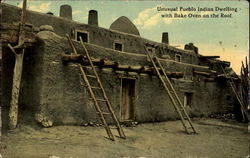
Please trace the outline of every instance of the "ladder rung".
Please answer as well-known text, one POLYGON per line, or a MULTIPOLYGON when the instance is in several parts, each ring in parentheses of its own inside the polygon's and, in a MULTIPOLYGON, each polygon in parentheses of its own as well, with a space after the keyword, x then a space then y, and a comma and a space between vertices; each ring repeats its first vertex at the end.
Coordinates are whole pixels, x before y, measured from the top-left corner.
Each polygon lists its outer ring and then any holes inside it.
MULTIPOLYGON (((111 113, 106 112, 102 112, 103 115, 110 115, 111 113)), ((99 112, 96 113, 99 114, 99 112)))
POLYGON ((90 65, 86 66, 81 65, 83 66, 82 67, 88 68, 92 68, 90 65))
MULTIPOLYGON (((100 110, 100 105, 97 101, 105 101, 109 109, 111 115, 119 134, 121 138, 126 138, 122 129, 120 125, 119 121, 116 117, 116 115, 111 111, 113 110, 111 105, 109 102, 105 92, 104 92, 102 84, 95 69, 96 66, 93 66, 93 63, 87 49, 86 48, 81 38, 80 37, 81 44, 84 49, 85 52, 90 65, 81 66, 81 67, 79 66, 81 72, 81 76, 84 80, 87 86, 89 91, 89 95, 91 96, 92 102, 94 99, 96 111, 101 113, 98 113, 98 114, 101 119, 102 124, 106 129, 106 131, 110 139, 114 141, 114 137, 109 126, 108 125, 103 115, 109 114, 107 113, 109 112, 104 112, 100 110), (90 85, 88 77, 93 78, 97 81, 100 87, 99 88, 102 89, 103 99, 96 99, 96 97, 92 89, 98 88, 98 86, 97 87, 93 86, 90 85), (90 71, 94 72, 94 74, 88 76, 84 70, 85 68, 89 70, 90 71)), ((74 54, 78 54, 74 44, 72 40, 69 36, 70 35, 66 35, 67 38, 71 47, 74 52, 74 54)))
POLYGON ((102 99, 96 99, 97 101, 101 101, 106 102, 108 100, 102 99))
MULTIPOLYGON (((89 65, 87 66, 83 66, 81 67, 87 68, 91 68, 91 69, 93 68, 89 65)), ((92 67, 97 68, 99 66, 94 66, 92 67)))
MULTIPOLYGON (((101 101, 106 102, 108 100, 102 99, 95 99, 97 101, 101 101)), ((93 98, 89 98, 92 100, 95 100, 93 98)))
MULTIPOLYGON (((94 89, 102 89, 99 87, 95 87, 90 85, 91 88, 94 89)), ((89 86, 85 84, 81 84, 81 86, 87 87, 89 86)))
POLYGON ((85 75, 88 77, 92 78, 96 78, 96 76, 92 75, 85 75))
POLYGON ((88 87, 86 84, 81 84, 81 86, 88 87))
MULTIPOLYGON (((176 93, 174 88, 171 82, 168 77, 164 68, 159 60, 155 54, 155 52, 151 57, 151 55, 145 47, 145 48, 147 55, 152 63, 154 68, 155 69, 158 76, 168 94, 171 99, 174 106, 178 114, 181 118, 182 124, 188 134, 189 132, 186 126, 184 121, 187 120, 190 124, 192 127, 192 124, 189 117, 178 96, 176 93), (165 77, 162 77, 162 75, 160 71, 161 70, 162 72, 165 77), (160 68, 160 70, 159 71, 158 65, 160 68), (176 103, 175 101, 177 101, 177 105, 176 103), (178 107, 179 105, 179 109, 178 107)), ((196 132, 194 128, 192 128, 194 132, 196 132)))
POLYGON ((93 68, 90 66, 81 66, 84 68, 93 68))
POLYGON ((110 129, 118 129, 118 127, 114 127, 114 126, 111 127, 109 126, 110 129))
POLYGON ((90 88, 95 89, 102 89, 99 87, 93 87, 93 86, 90 88))

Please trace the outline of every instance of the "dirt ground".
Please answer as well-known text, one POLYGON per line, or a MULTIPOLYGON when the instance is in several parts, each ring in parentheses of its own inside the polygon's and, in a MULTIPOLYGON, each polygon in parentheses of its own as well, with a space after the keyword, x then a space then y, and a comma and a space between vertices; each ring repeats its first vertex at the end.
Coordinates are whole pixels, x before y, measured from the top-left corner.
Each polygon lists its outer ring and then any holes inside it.
MULTIPOLYGON (((240 123, 232 120, 204 119, 195 119, 194 124, 200 134, 196 135, 188 135, 184 133, 180 121, 173 121, 158 123, 150 123, 140 124, 135 127, 125 127, 124 130, 127 137, 126 140, 116 137, 116 141, 113 142, 106 138, 106 131, 101 127, 62 126, 58 126, 50 128, 42 128, 29 125, 20 125, 17 130, 8 133, 3 135, 0 148, 0 152, 3 158, 140 158, 224 158, 245 158, 249 153, 249 134, 247 130, 247 124, 240 123)), ((113 132, 117 135, 116 131, 113 132)))

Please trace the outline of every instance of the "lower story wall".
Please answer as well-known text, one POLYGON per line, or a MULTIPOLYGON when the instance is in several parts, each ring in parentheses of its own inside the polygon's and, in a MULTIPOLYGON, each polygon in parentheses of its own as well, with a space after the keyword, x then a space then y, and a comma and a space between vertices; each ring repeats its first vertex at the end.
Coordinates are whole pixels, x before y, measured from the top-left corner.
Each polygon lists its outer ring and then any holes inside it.
MULTIPOLYGON (((50 33, 44 33, 39 36, 41 39, 34 50, 30 50, 30 54, 24 67, 22 79, 22 87, 20 101, 21 105, 30 110, 34 117, 39 114, 52 121, 55 125, 66 124, 83 124, 87 122, 99 122, 99 118, 95 110, 93 102, 90 98, 81 76, 78 65, 74 64, 63 65, 61 59, 61 55, 70 50, 60 45, 62 43, 60 38, 55 38, 48 40, 54 34, 50 33)), ((96 68, 111 103, 116 114, 120 120, 131 120, 139 122, 144 122, 165 121, 179 118, 175 111, 171 101, 158 77, 145 74, 129 73, 121 71, 115 71, 111 69, 96 68)), ((225 112, 229 110, 228 105, 232 104, 234 99, 231 97, 229 87, 226 82, 205 82, 199 78, 190 78, 189 80, 183 79, 170 79, 182 103, 186 94, 191 94, 191 100, 190 105, 185 107, 191 116, 207 116, 212 113, 225 112)), ((106 105, 99 105, 104 109, 106 105)), ((5 81, 9 80, 5 78, 5 81)))
MULTIPOLYGON (((149 122, 173 120, 179 118, 169 97, 160 81, 156 76, 152 76, 145 74, 126 73, 121 71, 114 71, 111 69, 98 69, 97 70, 106 92, 116 114, 121 121, 130 119, 131 120, 139 122, 149 122), (123 91, 126 89, 125 80, 132 80, 132 84, 128 93, 123 91), (132 102, 126 103, 132 107, 126 107, 123 102, 125 97, 130 97, 132 102)), ((38 106, 40 110, 37 113, 44 115, 56 125, 65 124, 84 124, 88 122, 100 122, 93 103, 89 96, 89 94, 80 75, 78 66, 74 64, 67 65, 63 65, 59 62, 50 62, 43 68, 46 69, 37 80, 42 84, 38 95, 39 100, 38 104, 28 106, 38 106)), ((172 83, 176 90, 181 102, 184 102, 184 95, 187 93, 192 93, 191 105, 185 107, 191 116, 208 116, 209 114, 221 112, 226 112, 230 101, 228 101, 225 94, 229 94, 225 83, 207 82, 202 81, 198 82, 194 81, 179 79, 173 79, 172 83)), ((108 111, 104 103, 99 106, 105 111, 108 111)), ((33 104, 28 102, 28 98, 25 98, 27 104, 33 104)), ((95 86, 95 82, 90 81, 93 86, 95 86)), ((96 93, 98 98, 102 93, 96 93)))

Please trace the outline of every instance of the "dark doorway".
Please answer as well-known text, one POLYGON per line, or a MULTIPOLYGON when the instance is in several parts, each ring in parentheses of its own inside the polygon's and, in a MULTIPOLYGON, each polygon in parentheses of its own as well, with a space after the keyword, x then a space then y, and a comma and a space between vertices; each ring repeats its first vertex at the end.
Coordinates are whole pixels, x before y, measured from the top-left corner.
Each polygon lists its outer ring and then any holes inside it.
POLYGON ((175 55, 175 59, 177 62, 181 62, 181 55, 177 54, 175 55))
POLYGON ((122 81, 122 91, 121 108, 121 120, 124 121, 133 121, 135 118, 134 99, 135 101, 135 79, 129 79, 123 78, 122 81))
POLYGON ((188 106, 191 107, 192 105, 192 99, 193 93, 187 92, 184 94, 184 107, 188 106))

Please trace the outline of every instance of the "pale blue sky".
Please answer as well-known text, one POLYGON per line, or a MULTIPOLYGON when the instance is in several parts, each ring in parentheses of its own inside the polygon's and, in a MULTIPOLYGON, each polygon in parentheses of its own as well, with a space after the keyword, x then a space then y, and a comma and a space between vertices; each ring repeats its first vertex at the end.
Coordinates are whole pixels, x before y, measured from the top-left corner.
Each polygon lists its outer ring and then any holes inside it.
MULTIPOLYGON (((110 24, 116 19, 121 16, 127 16, 137 27, 142 37, 160 42, 162 32, 169 32, 169 43, 175 46, 181 45, 179 48, 183 48, 184 44, 192 42, 199 48, 201 54, 208 55, 220 55, 222 60, 231 61, 232 66, 236 72, 239 72, 241 63, 245 56, 248 56, 249 23, 249 4, 245 1, 168 1, 72 1, 48 1, 28 0, 28 7, 29 9, 45 13, 49 11, 53 12, 58 17, 60 5, 64 4, 68 4, 72 6, 73 14, 73 19, 80 22, 87 23, 88 10, 93 9, 98 10, 99 25, 100 27, 109 28, 110 24), (196 7, 207 7, 211 8, 218 7, 223 8, 228 7, 237 8, 237 12, 222 12, 225 13, 232 13, 233 17, 231 18, 219 18, 215 19, 209 18, 208 19, 200 18, 172 19, 162 18, 160 13, 170 13, 168 12, 160 12, 155 8, 158 6, 170 8, 171 7, 196 7)), ((20 5, 22 1, 6 0, 4 2, 14 5, 20 5)), ((221 12, 213 12, 181 12, 184 13, 201 13, 205 14, 222 13, 221 12)))

